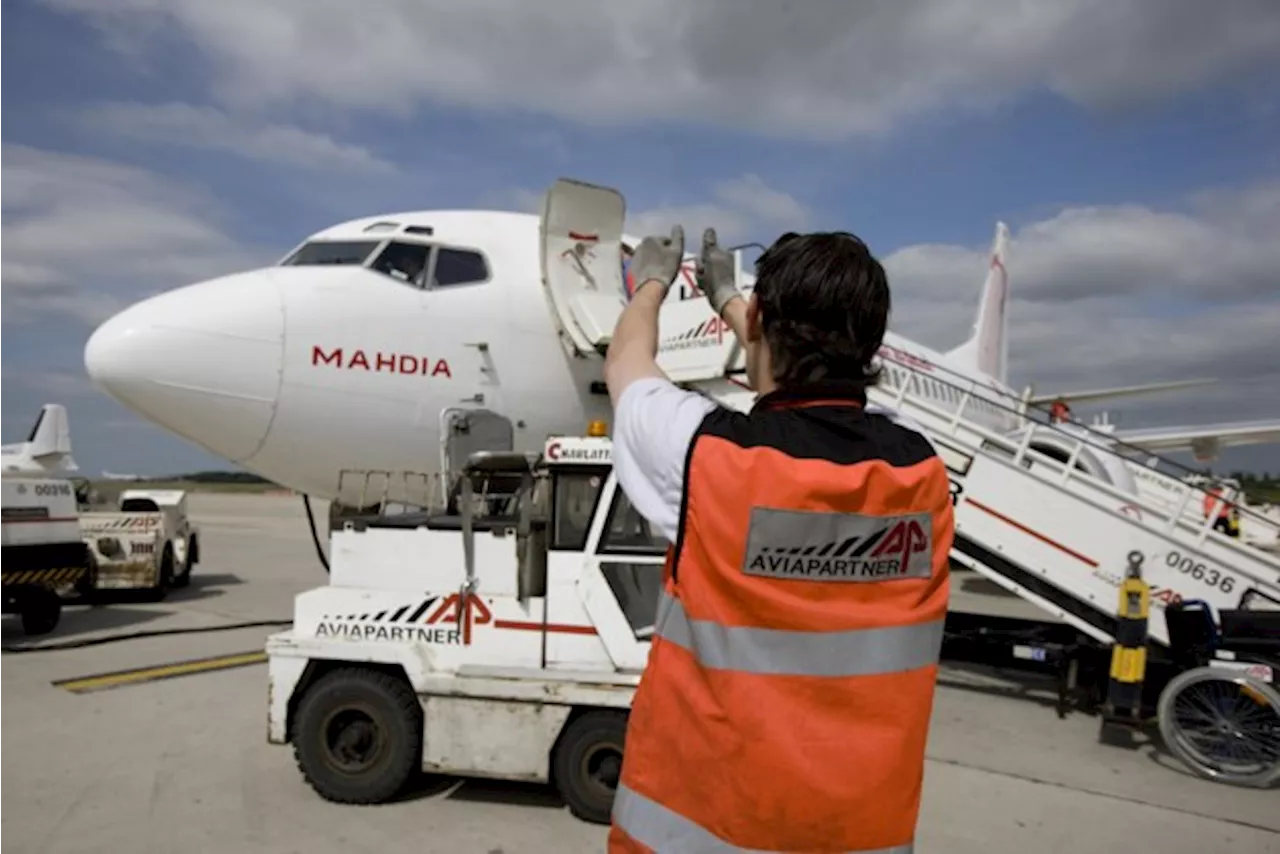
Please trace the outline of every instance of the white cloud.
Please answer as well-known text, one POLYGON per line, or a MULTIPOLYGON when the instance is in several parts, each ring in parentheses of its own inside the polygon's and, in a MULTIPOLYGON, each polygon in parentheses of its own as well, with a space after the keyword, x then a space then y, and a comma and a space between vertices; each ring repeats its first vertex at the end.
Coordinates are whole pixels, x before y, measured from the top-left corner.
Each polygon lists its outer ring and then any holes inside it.
MULTIPOLYGON (((681 201, 638 210, 628 210, 625 231, 632 236, 666 235, 677 222, 685 228, 686 252, 696 253, 704 228, 716 227, 718 241, 725 246, 748 240, 759 240, 767 243, 786 230, 804 230, 812 220, 811 211, 792 195, 768 186, 758 175, 749 173, 720 183, 710 188, 710 199, 703 201, 681 201)), ((479 202, 480 206, 539 214, 542 208, 545 190, 517 189, 487 194, 479 202)))
POLYGON ((118 102, 94 105, 78 111, 76 121, 90 132, 110 134, 128 140, 157 142, 232 153, 250 160, 299 168, 389 174, 396 170, 392 164, 376 156, 365 147, 339 143, 327 134, 311 132, 290 125, 263 123, 231 115, 214 107, 199 107, 179 102, 152 104, 118 102))
POLYGON ((719 243, 726 246, 750 239, 771 239, 787 229, 803 230, 810 221, 810 213, 805 206, 789 194, 770 187, 756 174, 747 174, 714 186, 711 201, 696 203, 677 203, 628 213, 627 231, 637 236, 669 233, 672 226, 678 223, 684 227, 687 252, 696 252, 704 228, 715 226, 719 243))
POLYGON ((939 107, 988 108, 1029 91, 1047 90, 1088 107, 1115 108, 1192 91, 1217 78, 1275 60, 1280 44, 1280 17, 1272 0, 1158 0, 1118 3, 1113 0, 1068 0, 1013 4, 1003 0, 939 0, 851 4, 848 0, 743 6, 729 0, 693 4, 671 0, 604 5, 594 0, 475 0, 465 3, 424 0, 368 0, 353 18, 351 5, 333 0, 134 0, 44 0, 95 19, 116 48, 143 54, 149 40, 168 36, 196 45, 211 61, 216 95, 226 104, 264 108, 295 100, 408 115, 418 99, 496 108, 530 109, 586 122, 639 124, 657 119, 692 119, 796 138, 829 139, 879 131, 939 107))
POLYGON ((42 313, 67 316, 92 324, 150 290, 172 287, 250 266, 265 259, 261 254, 246 249, 217 225, 212 213, 219 208, 211 198, 146 170, 93 158, 51 152, 6 142, 3 147, 3 289, 6 323, 25 322, 42 313))
MULTIPOLYGON (((1071 208, 1016 230, 1009 250, 1011 371, 1016 382, 1033 381, 1040 391, 1079 389, 1197 377, 1220 379, 1213 388, 1123 400, 1121 408, 1144 419, 1174 418, 1190 422, 1280 416, 1280 254, 1273 237, 1280 229, 1280 183, 1265 183, 1245 189, 1201 194, 1193 199, 1192 213, 1171 213, 1135 206, 1071 208)), ((940 350, 954 346, 967 336, 986 268, 987 248, 917 244, 900 249, 885 258, 895 301, 891 328, 940 350)))

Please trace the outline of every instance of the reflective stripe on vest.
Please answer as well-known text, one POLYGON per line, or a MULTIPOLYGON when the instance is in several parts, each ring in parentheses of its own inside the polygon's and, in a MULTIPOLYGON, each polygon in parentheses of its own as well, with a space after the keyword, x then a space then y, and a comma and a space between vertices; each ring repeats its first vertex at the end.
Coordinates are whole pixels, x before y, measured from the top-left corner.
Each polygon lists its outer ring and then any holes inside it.
MULTIPOLYGON (((616 792, 613 810, 613 820, 616 827, 622 830, 633 840, 659 854, 756 854, 764 854, 768 849, 751 849, 735 846, 720 839, 686 818, 623 785, 619 785, 616 792)), ((914 848, 912 843, 883 848, 858 850, 855 854, 913 854, 914 848)))
POLYGON ((937 663, 946 619, 904 625, 841 631, 809 632, 721 625, 710 621, 690 620, 681 604, 664 590, 660 596, 654 634, 688 650, 702 667, 753 673, 834 677, 893 673, 912 670, 937 663))

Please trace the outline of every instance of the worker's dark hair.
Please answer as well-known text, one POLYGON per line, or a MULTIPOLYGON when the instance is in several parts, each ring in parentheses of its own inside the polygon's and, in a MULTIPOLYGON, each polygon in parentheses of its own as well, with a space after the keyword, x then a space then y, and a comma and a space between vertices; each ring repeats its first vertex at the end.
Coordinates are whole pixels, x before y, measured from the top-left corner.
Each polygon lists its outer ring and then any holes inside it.
POLYGON ((756 262, 755 292, 761 312, 761 323, 773 364, 774 381, 784 388, 824 380, 854 380, 871 386, 879 379, 879 370, 871 365, 884 337, 891 302, 886 272, 863 242, 847 232, 826 232, 801 235, 790 231, 779 238, 756 262))

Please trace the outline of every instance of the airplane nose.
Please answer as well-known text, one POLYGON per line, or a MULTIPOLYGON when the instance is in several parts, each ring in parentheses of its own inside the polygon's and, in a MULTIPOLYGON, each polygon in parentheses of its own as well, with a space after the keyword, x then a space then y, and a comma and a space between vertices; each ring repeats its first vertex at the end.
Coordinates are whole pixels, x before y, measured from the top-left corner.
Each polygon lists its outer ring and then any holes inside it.
POLYGON ((267 271, 255 271, 194 284, 139 302, 104 322, 87 340, 84 356, 87 373, 109 395, 146 418, 230 460, 241 462, 253 456, 265 440, 278 398, 282 372, 284 323, 281 294, 267 271))

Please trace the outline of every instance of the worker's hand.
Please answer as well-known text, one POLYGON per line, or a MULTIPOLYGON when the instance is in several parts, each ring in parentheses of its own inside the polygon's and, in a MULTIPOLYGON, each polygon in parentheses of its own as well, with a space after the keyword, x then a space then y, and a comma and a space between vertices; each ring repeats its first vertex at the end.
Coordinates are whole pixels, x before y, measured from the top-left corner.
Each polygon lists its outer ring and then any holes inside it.
POLYGON ((704 232, 701 252, 696 265, 696 278, 699 289, 705 294, 714 310, 720 315, 729 301, 740 294, 735 287, 734 261, 731 253, 718 245, 716 233, 713 228, 708 228, 704 232))
POLYGON ((630 271, 636 292, 649 281, 656 281, 661 285, 664 293, 668 290, 678 274, 684 257, 684 235, 682 226, 676 224, 668 237, 644 237, 631 258, 630 271))

